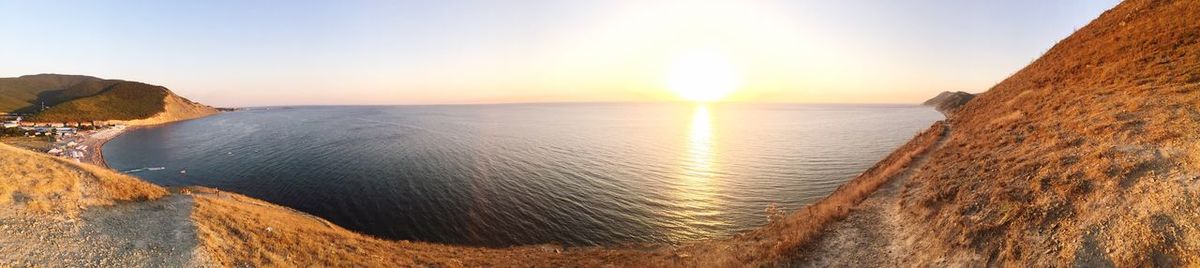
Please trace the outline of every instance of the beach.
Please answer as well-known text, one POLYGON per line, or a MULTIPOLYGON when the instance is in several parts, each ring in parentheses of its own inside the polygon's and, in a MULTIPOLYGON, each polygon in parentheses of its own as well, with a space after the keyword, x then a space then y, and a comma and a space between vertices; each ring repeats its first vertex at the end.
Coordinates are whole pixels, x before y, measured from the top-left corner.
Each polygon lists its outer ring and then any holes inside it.
POLYGON ((106 129, 83 131, 73 135, 61 136, 30 136, 4 137, 0 142, 21 148, 62 158, 107 167, 104 163, 102 153, 100 149, 107 141, 117 136, 124 129, 110 128, 106 129))
POLYGON ((83 138, 79 143, 87 148, 89 148, 83 152, 83 157, 78 159, 82 162, 99 166, 108 167, 104 160, 102 146, 110 140, 118 136, 122 133, 131 128, 123 126, 116 126, 99 130, 83 138))

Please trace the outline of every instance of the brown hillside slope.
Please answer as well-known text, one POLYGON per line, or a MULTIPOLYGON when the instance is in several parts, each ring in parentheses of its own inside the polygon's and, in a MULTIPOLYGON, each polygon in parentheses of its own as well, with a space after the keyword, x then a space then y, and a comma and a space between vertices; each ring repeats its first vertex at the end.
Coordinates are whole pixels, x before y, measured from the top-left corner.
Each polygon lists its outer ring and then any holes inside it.
POLYGON ((110 170, 88 165, 79 165, 60 158, 55 158, 0 143, 0 175, 0 203, 0 207, 14 208, 18 211, 53 214, 64 216, 72 216, 89 206, 112 204, 121 201, 134 201, 158 199, 168 194, 165 189, 110 170))
POLYGON ((33 121, 56 122, 79 121, 102 121, 130 125, 150 125, 197 118, 217 113, 215 108, 188 100, 177 95, 164 87, 135 82, 122 81, 114 84, 94 95, 77 98, 54 106, 33 116, 29 120, 33 121))
POLYGON ((156 114, 148 118, 131 120, 115 121, 111 123, 119 123, 127 125, 151 125, 193 119, 215 114, 220 112, 216 108, 191 101, 187 99, 169 92, 170 93, 166 95, 163 102, 164 104, 163 111, 156 114))
POLYGON ((197 246, 194 236, 186 236, 188 222, 186 217, 168 217, 187 213, 186 204, 177 198, 165 198, 167 190, 100 167, 75 164, 64 160, 0 144, 0 244, 0 267, 55 266, 87 267, 134 266, 160 266, 173 267, 203 264, 191 261, 203 251, 194 250, 197 246))
POLYGON ((970 102, 949 119, 955 130, 941 149, 933 153, 928 164, 910 179, 900 202, 903 221, 913 228, 907 232, 921 254, 911 256, 910 263, 931 265, 940 261, 1018 265, 1088 265, 1146 266, 1153 264, 1200 265, 1200 146, 1200 4, 1198 0, 1127 0, 1059 43, 1039 59, 970 102))

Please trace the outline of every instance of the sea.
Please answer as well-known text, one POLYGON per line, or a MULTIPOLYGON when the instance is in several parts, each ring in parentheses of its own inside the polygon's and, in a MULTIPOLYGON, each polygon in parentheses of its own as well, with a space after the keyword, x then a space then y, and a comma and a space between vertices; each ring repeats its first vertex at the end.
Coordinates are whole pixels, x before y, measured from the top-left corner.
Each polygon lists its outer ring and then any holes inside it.
POLYGON ((871 166, 943 116, 929 107, 905 105, 609 103, 438 105, 432 106, 316 106, 252 108, 193 120, 128 131, 102 147, 108 166, 163 186, 199 185, 239 193, 316 215, 348 229, 382 238, 493 247, 552 243, 567 246, 612 245, 638 243, 674 243, 724 237, 759 227, 768 222, 767 207, 790 211, 815 202, 871 166))

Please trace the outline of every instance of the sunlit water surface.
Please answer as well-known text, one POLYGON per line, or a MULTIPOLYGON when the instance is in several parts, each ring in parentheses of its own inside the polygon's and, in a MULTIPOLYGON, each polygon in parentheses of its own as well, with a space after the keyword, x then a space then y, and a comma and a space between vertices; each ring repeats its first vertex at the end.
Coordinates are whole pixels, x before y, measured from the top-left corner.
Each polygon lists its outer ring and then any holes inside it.
POLYGON ((109 165, 118 170, 143 170, 131 174, 165 186, 200 185, 241 193, 317 215, 347 228, 382 237, 458 244, 498 246, 546 243, 589 245, 640 242, 673 242, 718 237, 761 226, 767 219, 764 209, 772 203, 789 210, 814 202, 870 166, 942 116, 930 108, 915 106, 782 105, 578 104, 277 108, 234 112, 163 126, 134 130, 108 143, 103 149, 109 165))

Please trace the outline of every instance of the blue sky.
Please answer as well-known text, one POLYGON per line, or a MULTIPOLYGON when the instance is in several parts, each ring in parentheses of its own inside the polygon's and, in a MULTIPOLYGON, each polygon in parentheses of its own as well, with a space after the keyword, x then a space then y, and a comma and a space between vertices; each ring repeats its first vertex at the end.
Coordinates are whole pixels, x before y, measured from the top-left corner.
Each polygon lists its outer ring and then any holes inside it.
POLYGON ((671 100, 673 96, 660 80, 675 55, 694 48, 710 48, 732 59, 742 80, 740 88, 728 99, 739 101, 912 103, 944 90, 982 91, 1024 66, 1062 38, 1116 4, 1116 0, 1006 1, 848 1, 209 1, 0 1, 0 29, 7 37, 0 46, 0 77, 39 73, 83 74, 161 84, 189 98, 216 105, 231 106, 306 104, 405 104, 567 101, 642 101, 671 100))

